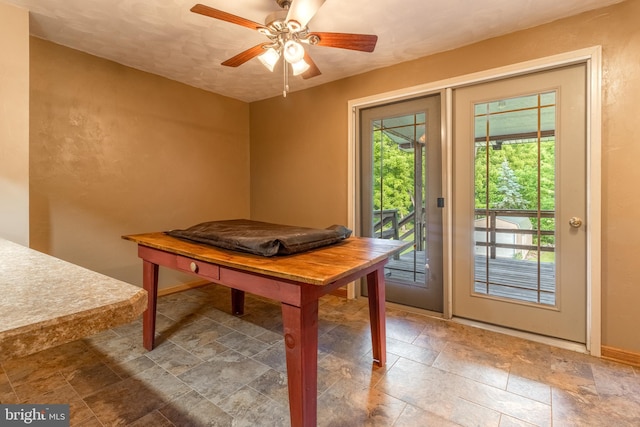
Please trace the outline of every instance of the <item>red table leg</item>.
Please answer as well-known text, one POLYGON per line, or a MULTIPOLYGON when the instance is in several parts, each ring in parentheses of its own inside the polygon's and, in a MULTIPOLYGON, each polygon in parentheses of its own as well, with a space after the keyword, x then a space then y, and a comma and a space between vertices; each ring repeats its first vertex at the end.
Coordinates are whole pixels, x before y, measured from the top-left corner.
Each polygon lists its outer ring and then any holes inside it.
POLYGON ((286 357, 291 424, 292 427, 315 427, 317 423, 317 360, 318 338, 318 301, 317 299, 306 304, 302 307, 297 307, 282 303, 282 312, 284 332, 286 357))
POLYGON ((238 316, 244 314, 244 308, 245 292, 240 290, 235 289, 231 288, 232 300, 232 314, 238 316))
POLYGON ((158 265, 145 260, 143 260, 143 288, 148 292, 148 305, 146 310, 143 314, 143 346, 148 350, 152 350, 154 346, 154 340, 156 316, 156 308, 158 281, 158 265))
POLYGON ((368 296, 372 342, 373 358, 381 368, 386 364, 386 324, 385 301, 384 267, 382 267, 367 275, 368 296))

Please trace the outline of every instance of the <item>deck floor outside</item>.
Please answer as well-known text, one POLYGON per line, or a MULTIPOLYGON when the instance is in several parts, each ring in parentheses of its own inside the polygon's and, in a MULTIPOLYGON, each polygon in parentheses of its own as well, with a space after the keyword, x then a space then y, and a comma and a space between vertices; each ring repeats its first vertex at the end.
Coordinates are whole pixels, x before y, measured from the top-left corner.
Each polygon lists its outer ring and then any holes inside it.
MULTIPOLYGON (((475 261, 475 280, 474 289, 476 293, 500 298, 504 298, 555 306, 555 267, 554 263, 537 262, 503 258, 489 259, 488 264, 486 256, 476 254, 475 261), (538 292, 538 274, 539 272, 540 287, 538 292), (489 274, 487 279, 487 264, 488 266, 489 274)), ((392 283, 409 286, 425 286, 425 266, 426 260, 424 251, 410 251, 402 254, 398 259, 391 258, 385 270, 385 279, 388 283, 392 283)))

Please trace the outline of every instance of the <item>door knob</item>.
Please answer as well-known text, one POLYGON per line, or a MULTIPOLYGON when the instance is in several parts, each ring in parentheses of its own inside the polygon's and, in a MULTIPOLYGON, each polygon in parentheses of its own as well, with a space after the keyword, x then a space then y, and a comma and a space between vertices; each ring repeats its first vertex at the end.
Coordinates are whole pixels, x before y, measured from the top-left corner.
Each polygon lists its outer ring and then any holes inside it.
POLYGON ((571 217, 569 221, 569 225, 574 228, 578 228, 581 227, 582 223, 582 219, 578 217, 571 217))

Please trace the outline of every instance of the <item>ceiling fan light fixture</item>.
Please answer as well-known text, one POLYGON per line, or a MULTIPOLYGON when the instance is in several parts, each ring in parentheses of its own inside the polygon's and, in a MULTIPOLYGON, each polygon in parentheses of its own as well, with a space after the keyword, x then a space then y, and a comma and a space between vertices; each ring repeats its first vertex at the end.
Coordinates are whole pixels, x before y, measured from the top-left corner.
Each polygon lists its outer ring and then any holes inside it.
POLYGON ((294 40, 288 40, 284 45, 283 53, 286 61, 292 64, 296 63, 303 59, 305 53, 304 48, 301 44, 294 40))
POLYGON ((301 75, 305 80, 321 74, 320 70, 301 43, 366 52, 373 52, 378 38, 377 35, 322 32, 311 33, 307 25, 326 0, 275 0, 282 10, 270 13, 262 24, 201 4, 197 4, 191 8, 191 12, 248 28, 257 31, 268 38, 269 42, 260 43, 222 62, 222 66, 237 67, 258 56, 261 63, 269 70, 273 72, 281 56, 283 55, 284 97, 289 90, 288 81, 288 74, 301 75), (291 71, 287 65, 291 64, 291 71))
POLYGON ((266 51, 257 57, 260 61, 268 70, 273 72, 274 68, 278 61, 280 57, 279 53, 273 48, 268 48, 270 49, 264 50, 266 51))
POLYGON ((286 25, 290 32, 294 33, 298 32, 302 30, 302 28, 301 24, 294 20, 290 20, 286 22, 286 25))
POLYGON ((302 74, 310 68, 310 65, 303 59, 302 59, 294 63, 291 63, 292 69, 292 74, 295 76, 302 74))

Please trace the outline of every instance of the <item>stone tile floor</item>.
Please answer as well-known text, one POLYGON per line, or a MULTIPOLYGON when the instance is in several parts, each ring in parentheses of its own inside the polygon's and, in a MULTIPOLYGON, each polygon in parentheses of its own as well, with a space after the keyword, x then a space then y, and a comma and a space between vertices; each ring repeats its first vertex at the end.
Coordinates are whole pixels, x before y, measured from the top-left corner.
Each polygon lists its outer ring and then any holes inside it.
MULTIPOLYGON (((367 303, 364 299, 349 301, 329 295, 321 300, 318 366, 318 425, 323 426, 584 426, 640 426, 640 369, 468 326, 393 309, 387 309, 388 365, 384 368, 372 366, 367 303)), ((247 295, 245 314, 241 319, 230 314, 230 290, 213 285, 159 298, 158 305, 158 347, 149 353, 141 345, 141 320, 90 337, 0 365, 0 403, 70 403, 72 426, 289 426, 286 372, 279 306, 273 302, 247 295)))

